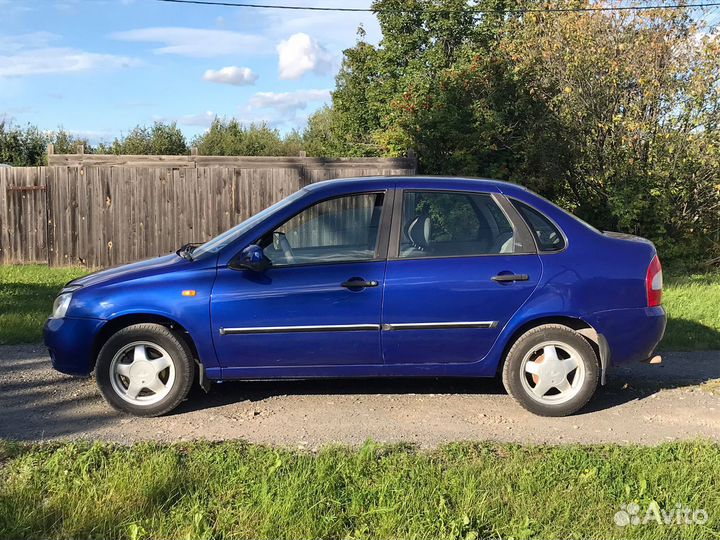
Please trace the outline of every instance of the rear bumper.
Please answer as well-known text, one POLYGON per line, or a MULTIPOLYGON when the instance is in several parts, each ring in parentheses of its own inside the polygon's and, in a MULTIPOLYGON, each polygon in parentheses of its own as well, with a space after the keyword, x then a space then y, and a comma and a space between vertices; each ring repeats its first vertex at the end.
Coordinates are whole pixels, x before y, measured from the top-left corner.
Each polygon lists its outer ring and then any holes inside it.
POLYGON ((53 368, 63 373, 79 376, 86 376, 92 372, 94 362, 93 353, 93 348, 95 337, 105 321, 97 319, 68 318, 48 319, 44 327, 44 341, 49 350, 53 368))
POLYGON ((648 308, 640 308, 612 310, 595 313, 588 321, 606 340, 610 354, 608 365, 613 365, 646 360, 652 356, 657 346, 664 336, 666 324, 666 314, 662 306, 648 308))

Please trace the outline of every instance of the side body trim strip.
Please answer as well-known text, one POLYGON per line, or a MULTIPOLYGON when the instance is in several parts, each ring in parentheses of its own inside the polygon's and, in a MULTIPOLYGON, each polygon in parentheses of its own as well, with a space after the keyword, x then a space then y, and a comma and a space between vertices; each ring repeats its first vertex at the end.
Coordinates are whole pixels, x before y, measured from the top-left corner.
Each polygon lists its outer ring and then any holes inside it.
POLYGON ((277 333, 320 332, 362 331, 380 330, 380 324, 354 324, 352 325, 325 325, 303 326, 284 326, 262 327, 221 328, 219 329, 220 335, 245 334, 272 333, 277 333))
POLYGON ((383 324, 383 330, 412 330, 435 329, 450 329, 473 328, 495 328, 499 321, 465 321, 461 322, 436 322, 428 323, 399 323, 383 324))
MULTIPOLYGON (((252 327, 230 328, 219 328, 220 335, 256 334, 277 333, 339 332, 348 331, 369 331, 380 330, 381 326, 377 324, 354 324, 352 325, 328 325, 294 326, 252 327)), ((386 331, 409 330, 450 329, 473 328, 496 328, 498 321, 462 321, 460 322, 437 322, 415 323, 395 323, 382 325, 382 330, 386 331)))

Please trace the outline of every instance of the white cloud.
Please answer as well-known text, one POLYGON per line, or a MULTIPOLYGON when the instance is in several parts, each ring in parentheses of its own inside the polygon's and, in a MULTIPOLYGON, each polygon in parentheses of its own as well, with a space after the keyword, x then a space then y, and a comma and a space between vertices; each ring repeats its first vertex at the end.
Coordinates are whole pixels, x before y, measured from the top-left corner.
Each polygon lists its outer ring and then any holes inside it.
POLYGON ((250 68, 246 67, 227 66, 218 70, 208 69, 203 76, 203 80, 216 83, 233 85, 238 86, 252 85, 257 81, 258 77, 250 68))
POLYGON ((112 33, 111 38, 122 41, 160 43, 161 47, 154 49, 155 54, 172 54, 193 57, 210 57, 264 52, 269 49, 269 43, 264 37, 254 34, 248 34, 224 30, 216 30, 181 27, 152 27, 112 33))
MULTIPOLYGON (((356 39, 357 26, 362 25, 367 33, 366 39, 372 43, 377 43, 381 37, 377 17, 372 12, 361 12, 351 13, 345 12, 277 10, 258 10, 255 16, 256 27, 268 29, 268 35, 280 39, 299 32, 303 32, 317 38, 330 50, 339 54, 342 50, 353 45, 356 39)), ((324 0, 323 4, 332 7, 355 8, 368 8, 372 5, 370 0, 324 0)), ((293 4, 301 6, 314 6, 318 4, 318 0, 293 0, 293 4)), ((241 18, 242 13, 235 16, 241 18)))
POLYGON ((249 109, 273 109, 281 113, 293 115, 298 111, 306 108, 310 102, 324 102, 330 100, 330 90, 300 90, 292 92, 279 93, 269 92, 258 92, 249 100, 249 109))
POLYGON ((61 36, 47 32, 33 32, 24 34, 0 36, 0 77, 19 77, 33 75, 72 73, 103 69, 111 69, 129 67, 140 64, 138 60, 130 57, 90 52, 66 47, 53 46, 53 42, 59 41, 61 36))
POLYGON ((191 114, 175 117, 153 116, 153 121, 174 122, 180 125, 187 126, 193 126, 209 128, 217 116, 217 114, 211 111, 207 111, 197 114, 191 114))
POLYGON ((33 75, 68 73, 74 73, 102 69, 110 69, 131 67, 140 64, 137 60, 127 57, 105 54, 94 53, 67 48, 41 48, 8 55, 0 55, 0 77, 17 77, 33 75))
POLYGON ((0 0, 0 8, 5 16, 24 13, 36 11, 35 7, 25 4, 27 3, 14 2, 10 0, 0 0))
POLYGON ((333 67, 333 56, 316 40, 304 33, 296 33, 286 40, 282 40, 277 47, 279 58, 279 74, 281 79, 290 80, 297 80, 309 71, 321 75, 327 74, 333 67))
POLYGON ((61 36, 49 32, 40 31, 22 34, 12 35, 0 35, 0 52, 10 53, 24 50, 25 49, 47 47, 51 42, 59 40, 61 36))
MULTIPOLYGON (((96 144, 100 142, 110 141, 118 135, 117 131, 107 130, 81 130, 67 129, 63 128, 63 131, 75 137, 87 139, 92 144, 96 144)), ((44 134, 52 135, 57 132, 54 130, 45 130, 44 134)))
POLYGON ((217 116, 213 111, 207 111, 199 114, 185 115, 177 119, 177 123, 181 125, 190 126, 197 126, 202 127, 209 128, 217 116))

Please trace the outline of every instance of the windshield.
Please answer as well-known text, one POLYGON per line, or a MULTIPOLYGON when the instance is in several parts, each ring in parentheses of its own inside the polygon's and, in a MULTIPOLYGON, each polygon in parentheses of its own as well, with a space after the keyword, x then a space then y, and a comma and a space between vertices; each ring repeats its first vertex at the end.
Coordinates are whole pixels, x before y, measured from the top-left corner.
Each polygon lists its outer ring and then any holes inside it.
POLYGON ((196 248, 191 252, 194 259, 198 258, 208 253, 217 253, 231 243, 261 222, 267 217, 277 211, 289 205, 301 197, 305 194, 305 190, 301 190, 274 204, 262 211, 221 234, 196 248))

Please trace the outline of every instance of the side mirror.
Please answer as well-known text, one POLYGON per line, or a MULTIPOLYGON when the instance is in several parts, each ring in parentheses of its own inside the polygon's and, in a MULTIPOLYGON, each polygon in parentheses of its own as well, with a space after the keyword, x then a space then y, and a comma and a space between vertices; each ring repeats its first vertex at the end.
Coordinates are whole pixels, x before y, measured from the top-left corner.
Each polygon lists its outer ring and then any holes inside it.
POLYGON ((252 244, 247 247, 236 257, 229 263, 228 267, 235 270, 248 270, 256 272, 263 272, 271 266, 271 262, 265 255, 262 248, 256 244, 252 244))

